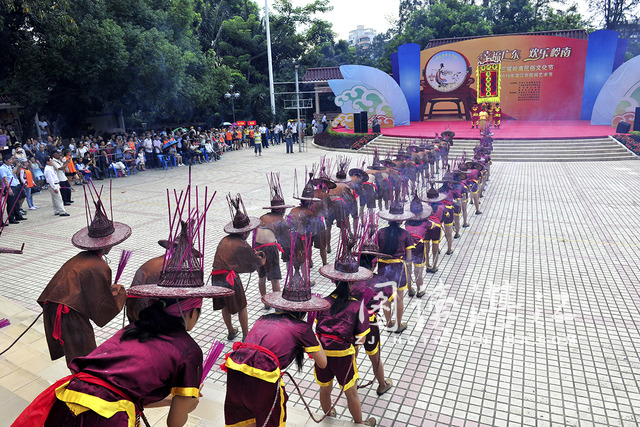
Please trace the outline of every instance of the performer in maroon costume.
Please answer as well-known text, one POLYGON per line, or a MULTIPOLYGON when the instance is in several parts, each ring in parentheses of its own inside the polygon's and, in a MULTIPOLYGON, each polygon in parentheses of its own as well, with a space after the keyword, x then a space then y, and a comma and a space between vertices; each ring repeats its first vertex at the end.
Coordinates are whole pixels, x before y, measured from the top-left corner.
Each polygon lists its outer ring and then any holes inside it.
POLYGON ((340 245, 336 255, 336 263, 323 266, 320 270, 320 274, 333 280, 336 284, 336 289, 325 300, 331 304, 331 309, 318 313, 317 319, 316 332, 327 356, 327 366, 323 368, 316 364, 314 369, 316 381, 320 386, 320 400, 323 411, 327 413, 330 409, 333 380, 335 378, 347 397, 348 406, 355 423, 369 425, 375 425, 375 418, 370 418, 363 422, 361 407, 357 389, 358 374, 355 356, 356 351, 354 346, 363 344, 370 329, 368 316, 361 312, 361 303, 351 295, 350 290, 356 282, 369 279, 372 275, 371 271, 359 266, 359 251, 354 254, 346 241, 347 233, 342 232, 340 245))
POLYGON ((426 233, 425 242, 425 253, 428 260, 429 248, 429 241, 431 244, 431 250, 433 261, 429 267, 429 262, 427 259, 427 272, 434 273, 438 271, 439 248, 439 244, 442 234, 442 225, 444 216, 445 208, 438 208, 443 204, 441 203, 446 197, 446 195, 438 192, 433 186, 426 193, 427 198, 425 202, 430 204, 433 213, 428 217, 429 225, 426 233))
MULTIPOLYGON (((258 319, 243 342, 234 344, 233 352, 229 353, 222 367, 227 373, 227 390, 224 409, 225 413, 225 425, 232 426, 264 425, 269 426, 284 426, 286 421, 286 407, 287 397, 281 377, 283 371, 295 360, 300 371, 306 351, 319 366, 326 367, 327 361, 326 356, 311 328, 310 324, 304 321, 304 315, 310 311, 326 310, 330 305, 321 298, 311 295, 308 265, 306 262, 301 272, 289 267, 287 278, 282 292, 272 292, 262 297, 264 304, 276 308, 276 313, 263 316, 258 319)), ((312 242, 307 241, 308 250, 312 242)))
MULTIPOLYGON (((203 371, 203 357, 201 349, 188 333, 197 323, 201 310, 202 298, 217 297, 231 294, 228 289, 203 285, 203 255, 194 256, 192 249, 193 241, 204 242, 204 233, 201 226, 206 220, 206 207, 202 215, 197 208, 188 213, 196 225, 191 233, 175 233, 165 257, 165 262, 157 284, 145 284, 129 289, 130 294, 147 298, 154 298, 156 302, 139 313, 139 319, 116 334, 86 356, 76 358, 69 364, 74 374, 58 381, 39 395, 14 423, 15 427, 42 425, 47 427, 68 426, 98 426, 137 427, 144 407, 159 406, 170 406, 167 422, 168 426, 182 426, 187 422, 188 414, 198 405, 203 371)), ((181 226, 180 218, 169 223, 181 226)), ((185 210, 177 208, 175 216, 185 210)), ((205 248, 201 242, 200 251, 205 248)), ((187 189, 187 200, 190 193, 187 189)))
MULTIPOLYGON (((395 333, 401 333, 407 328, 407 324, 402 322, 402 318, 404 310, 404 293, 411 281, 412 265, 412 251, 415 247, 412 235, 406 230, 399 227, 401 223, 413 217, 410 211, 405 212, 400 192, 396 192, 396 198, 391 204, 390 210, 379 211, 379 218, 389 221, 389 226, 379 229, 376 236, 381 253, 387 254, 388 258, 379 259, 378 273, 390 280, 396 282, 398 287, 398 294, 395 299, 397 327, 395 333)), ((387 326, 393 328, 396 324, 391 320, 387 326)))
POLYGON ((112 283, 111 270, 101 256, 108 254, 111 248, 127 239, 132 231, 127 225, 113 221, 107 217, 103 203, 99 197, 95 203, 95 215, 90 225, 75 233, 72 239, 74 246, 84 250, 66 262, 57 272, 37 300, 44 310, 44 326, 51 359, 56 360, 64 355, 68 366, 73 358, 86 355, 96 348, 95 336, 90 320, 100 327, 104 326, 121 311, 126 299, 126 292, 122 285, 112 283))
MULTIPOLYGON (((412 252, 412 262, 414 270, 414 279, 416 286, 418 298, 424 296, 425 292, 422 288, 423 282, 423 271, 427 261, 426 251, 424 242, 429 224, 428 218, 432 212, 430 206, 424 206, 416 193, 410 204, 410 211, 414 216, 405 222, 405 228, 410 234, 412 238, 415 246, 412 252)), ((410 282, 408 285, 408 295, 411 297, 417 294, 413 287, 410 282)))

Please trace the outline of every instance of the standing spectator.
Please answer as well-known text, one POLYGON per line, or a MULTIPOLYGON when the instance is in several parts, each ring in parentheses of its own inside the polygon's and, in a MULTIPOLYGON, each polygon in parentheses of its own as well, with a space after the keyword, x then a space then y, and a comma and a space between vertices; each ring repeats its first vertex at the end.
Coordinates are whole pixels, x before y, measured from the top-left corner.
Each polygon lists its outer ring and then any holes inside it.
POLYGON ((268 143, 267 134, 267 129, 264 123, 259 128, 258 130, 260 134, 262 146, 263 148, 267 148, 269 147, 268 143))
POLYGON ((45 159, 46 166, 45 167, 44 173, 48 186, 48 190, 51 196, 54 215, 57 215, 65 217, 70 215, 65 210, 63 200, 61 196, 58 173, 54 167, 52 158, 48 156, 45 159))
POLYGON ((83 159, 85 155, 88 151, 88 147, 83 141, 79 141, 78 144, 76 151, 77 156, 75 156, 79 159, 83 159))
POLYGON ((318 124, 316 119, 315 116, 312 120, 312 125, 311 123, 312 129, 312 133, 314 136, 317 132, 318 128, 318 124))
POLYGON ((323 116, 321 120, 322 128, 322 132, 326 131, 328 127, 328 124, 326 114, 323 114, 323 116))
POLYGON ((276 144, 278 144, 278 145, 282 142, 283 134, 283 127, 281 123, 278 123, 275 128, 275 136, 276 144))
POLYGON ((148 160, 150 167, 153 168, 155 164, 154 165, 153 156, 153 144, 149 134, 147 133, 145 138, 143 141, 142 145, 144 149, 144 153, 146 157, 148 160))
POLYGON ((290 123, 290 127, 292 134, 293 139, 293 143, 298 143, 298 127, 296 122, 295 121, 292 123, 290 123))
POLYGON ((293 138, 291 128, 288 127, 286 131, 285 137, 286 149, 286 153, 293 153, 293 138))
POLYGON ((259 152, 260 157, 262 154, 262 150, 261 133, 257 132, 254 136, 254 152, 257 157, 259 152))
POLYGON ((66 167, 68 162, 62 158, 58 151, 54 151, 52 160, 54 168, 58 176, 59 181, 60 191, 64 205, 67 206, 73 203, 71 199, 71 189, 67 178, 65 174, 66 167))
POLYGON ((9 195, 6 202, 6 206, 7 218, 10 224, 17 224, 19 220, 26 220, 17 210, 19 206, 17 202, 20 195, 20 191, 21 187, 17 178, 14 173, 14 167, 15 159, 11 153, 8 153, 3 156, 3 163, 0 167, 0 174, 4 187, 4 191, 7 191, 9 195))
POLYGON ((17 173, 23 188, 24 194, 28 205, 30 210, 35 210, 40 208, 33 203, 31 188, 35 187, 35 184, 31 170, 29 161, 25 159, 26 160, 21 161, 17 168, 17 173))

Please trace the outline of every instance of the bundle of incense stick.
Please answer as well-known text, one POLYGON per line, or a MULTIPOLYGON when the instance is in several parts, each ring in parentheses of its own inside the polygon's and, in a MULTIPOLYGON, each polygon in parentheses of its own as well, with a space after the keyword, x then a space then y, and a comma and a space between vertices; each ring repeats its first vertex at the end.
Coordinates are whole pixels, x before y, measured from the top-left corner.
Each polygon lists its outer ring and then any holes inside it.
POLYGON ((11 324, 9 320, 5 318, 1 319, 0 320, 0 328, 3 328, 10 325, 11 324))
POLYGON ((202 384, 212 368, 218 359, 221 353, 224 348, 224 344, 217 340, 212 343, 212 344, 205 360, 203 364, 203 375, 201 381, 202 384))
POLYGON ((122 250, 120 259, 119 261, 114 283, 119 283, 119 280, 130 257, 132 253, 132 251, 122 250))
MULTIPOLYGON (((312 312, 308 312, 307 317, 307 323, 312 326, 314 324, 318 314, 318 311, 314 311, 312 312)), ((320 298, 323 298, 322 294, 317 293, 312 294, 320 298)))

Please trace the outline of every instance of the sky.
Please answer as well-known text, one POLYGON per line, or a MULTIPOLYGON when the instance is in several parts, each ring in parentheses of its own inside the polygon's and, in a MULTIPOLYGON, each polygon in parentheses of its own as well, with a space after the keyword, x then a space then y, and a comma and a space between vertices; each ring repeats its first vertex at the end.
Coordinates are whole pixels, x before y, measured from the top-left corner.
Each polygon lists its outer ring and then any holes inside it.
MULTIPOLYGON (((333 10, 322 17, 333 24, 333 31, 338 35, 338 39, 347 39, 350 31, 356 29, 358 25, 363 25, 367 28, 373 28, 378 33, 384 32, 390 27, 388 18, 397 19, 400 0, 330 0, 333 10)), ((293 6, 301 6, 310 3, 310 0, 292 0, 293 6)), ((262 7, 264 7, 264 0, 254 0, 262 7)), ((273 11, 271 5, 274 0, 267 0, 270 6, 270 10, 273 11)))

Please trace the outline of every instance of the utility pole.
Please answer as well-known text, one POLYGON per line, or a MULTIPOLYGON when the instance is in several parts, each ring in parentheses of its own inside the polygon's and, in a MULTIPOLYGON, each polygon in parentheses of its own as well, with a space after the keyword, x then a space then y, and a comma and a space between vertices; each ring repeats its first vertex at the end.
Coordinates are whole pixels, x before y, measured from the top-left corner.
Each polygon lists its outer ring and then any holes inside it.
POLYGON ((272 119, 275 119, 276 110, 275 105, 274 80, 273 75, 272 52, 271 48, 270 29, 269 17, 268 4, 268 0, 265 0, 265 6, 266 28, 267 45, 268 65, 269 79, 270 99, 272 115, 272 119))
POLYGON ((295 64, 295 76, 296 96, 296 100, 297 120, 296 127, 297 131, 299 147, 299 152, 302 152, 302 147, 301 145, 302 139, 300 121, 300 110, 299 95, 298 72, 299 68, 299 64, 295 64))

